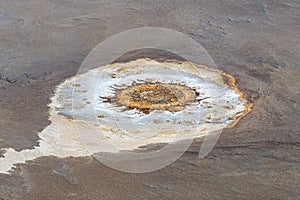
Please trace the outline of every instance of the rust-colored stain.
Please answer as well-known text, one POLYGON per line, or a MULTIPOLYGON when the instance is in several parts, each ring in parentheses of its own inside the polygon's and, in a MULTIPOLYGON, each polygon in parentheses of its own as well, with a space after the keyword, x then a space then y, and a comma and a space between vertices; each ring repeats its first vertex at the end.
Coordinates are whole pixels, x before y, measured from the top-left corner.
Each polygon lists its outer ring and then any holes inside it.
POLYGON ((244 94, 238 87, 237 82, 236 84, 236 79, 231 75, 223 71, 222 70, 222 75, 223 75, 226 81, 226 85, 227 83, 231 88, 235 90, 235 92, 239 94, 241 100, 247 102, 245 105, 246 108, 244 112, 240 113, 238 113, 234 116, 234 120, 232 124, 231 123, 231 127, 234 127, 240 120, 241 119, 245 116, 252 111, 253 103, 249 102, 246 98, 244 94))

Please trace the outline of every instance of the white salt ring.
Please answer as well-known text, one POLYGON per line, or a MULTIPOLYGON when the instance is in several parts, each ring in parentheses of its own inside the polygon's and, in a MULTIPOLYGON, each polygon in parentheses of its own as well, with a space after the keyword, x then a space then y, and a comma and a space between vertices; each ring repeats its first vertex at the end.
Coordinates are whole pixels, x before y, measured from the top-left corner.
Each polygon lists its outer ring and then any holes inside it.
MULTIPOLYGON (((140 59, 126 63, 117 63, 97 68, 71 78, 59 85, 50 105, 50 116, 51 124, 40 133, 40 146, 33 149, 17 152, 13 149, 7 149, 1 161, 0 172, 4 173, 11 169, 14 163, 21 163, 27 160, 31 160, 41 156, 55 156, 59 157, 74 156, 89 156, 98 152, 115 153, 119 152, 124 156, 123 151, 133 150, 146 145, 158 143, 174 143, 208 135, 236 123, 240 116, 248 112, 247 102, 231 80, 228 87, 228 81, 224 83, 224 73, 210 70, 200 66, 196 68, 192 63, 175 61, 163 62, 147 59, 140 59), (115 102, 106 102, 103 97, 116 97, 118 92, 132 87, 132 83, 139 84, 144 84, 146 79, 147 84, 154 84, 177 85, 189 91, 180 95, 188 94, 186 104, 180 105, 180 109, 173 111, 169 109, 151 109, 147 114, 137 108, 127 109, 126 104, 122 105, 115 102), (90 91, 91 85, 96 85, 96 90, 90 91), (195 91, 196 96, 191 95, 191 91, 195 91)), ((170 90, 175 89, 170 86, 170 90)))

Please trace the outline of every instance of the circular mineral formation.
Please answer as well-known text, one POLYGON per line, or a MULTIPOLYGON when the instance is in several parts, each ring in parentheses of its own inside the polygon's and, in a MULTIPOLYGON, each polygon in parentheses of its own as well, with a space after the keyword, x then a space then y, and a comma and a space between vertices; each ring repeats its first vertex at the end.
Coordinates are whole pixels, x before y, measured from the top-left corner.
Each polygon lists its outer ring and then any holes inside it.
POLYGON ((148 112, 152 109, 157 110, 166 110, 175 112, 182 110, 184 106, 196 100, 196 96, 197 96, 196 92, 192 89, 185 86, 180 85, 176 84, 168 84, 162 83, 156 82, 158 83, 144 83, 119 90, 116 95, 115 100, 119 105, 125 106, 131 109, 137 109, 148 112))
POLYGON ((99 153, 110 153, 109 157, 105 154, 104 159, 100 158, 104 163, 116 169, 132 172, 140 172, 151 171, 169 164, 178 158, 189 146, 195 137, 208 136, 229 126, 233 125, 251 109, 249 105, 236 85, 233 77, 223 72, 188 62, 173 60, 162 62, 149 59, 139 59, 125 63, 116 63, 98 67, 68 79, 58 86, 50 104, 50 119, 52 123, 40 133, 40 146, 34 149, 17 152, 12 149, 7 149, 4 158, 0 158, 1 162, 1 172, 7 172, 14 164, 39 157, 52 155, 60 157, 71 156, 83 156, 94 155, 99 153), (147 154, 143 157, 137 157, 134 161, 131 151, 147 147, 151 148, 154 144, 167 144, 167 149, 158 155, 147 154), (153 162, 146 162, 154 158, 158 158, 153 162), (127 167, 126 163, 137 163, 127 167), (130 168, 133 166, 149 168, 130 168), (181 144, 176 146, 168 145, 169 144, 181 144), (151 166, 156 163, 159 166, 151 166))
MULTIPOLYGON (((183 139, 198 137, 235 123, 242 114, 247 111, 247 103, 235 85, 233 77, 219 71, 209 69, 203 66, 196 67, 193 63, 173 60, 162 62, 149 59, 138 59, 138 60, 125 63, 116 63, 94 69, 68 80, 60 86, 56 101, 60 116, 72 116, 73 120, 78 120, 82 123, 94 123, 104 137, 116 146, 118 150, 134 149, 140 146, 155 143, 166 143, 183 139)), ((81 134, 83 139, 87 138, 85 134, 81 134)))

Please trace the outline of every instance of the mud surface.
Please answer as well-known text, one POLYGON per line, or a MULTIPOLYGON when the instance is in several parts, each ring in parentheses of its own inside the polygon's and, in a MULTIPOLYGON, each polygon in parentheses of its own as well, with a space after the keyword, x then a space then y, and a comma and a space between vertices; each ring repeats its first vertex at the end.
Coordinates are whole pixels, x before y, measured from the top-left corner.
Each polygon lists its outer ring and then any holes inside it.
MULTIPOLYGON (((169 28, 183 32, 202 44, 217 64, 218 68, 236 77, 239 87, 253 103, 253 111, 244 118, 233 128, 224 130, 222 135, 212 152, 205 159, 198 159, 198 151, 201 142, 195 142, 188 151, 172 165, 156 172, 141 174, 127 174, 110 169, 91 157, 58 159, 54 157, 43 157, 18 166, 11 175, 0 174, 0 199, 164 199, 298 199, 300 195, 300 127, 299 123, 300 79, 300 5, 299 1, 221 1, 100 1, 93 0, 67 1, 46 1, 42 0, 22 1, 0 1, 0 148, 12 147, 17 150, 32 148, 38 144, 38 133, 49 124, 47 104, 55 86, 68 77, 75 75, 83 59, 97 44, 113 34, 133 28, 148 26, 156 26, 169 28)), ((129 59, 151 54, 155 58, 163 58, 167 56, 160 53, 144 51, 140 55, 133 53, 119 59, 125 61, 129 59)))

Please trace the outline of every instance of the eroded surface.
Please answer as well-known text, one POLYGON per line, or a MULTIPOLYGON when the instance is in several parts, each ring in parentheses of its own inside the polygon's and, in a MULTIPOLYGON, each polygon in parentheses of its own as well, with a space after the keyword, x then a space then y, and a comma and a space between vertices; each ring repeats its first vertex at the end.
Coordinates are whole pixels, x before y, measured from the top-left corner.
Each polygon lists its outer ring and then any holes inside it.
MULTIPOLYGON (((136 175, 117 172, 88 157, 67 158, 45 157, 17 166, 17 170, 11 175, 0 175, 0 198, 9 199, 130 199, 196 199, 297 199, 300 195, 300 177, 299 173, 300 143, 298 116, 299 110, 299 53, 300 29, 299 2, 295 1, 191 1, 102 1, 88 1, 84 0, 72 1, 19 1, 1 1, 0 12, 0 71, 0 147, 21 150, 32 148, 38 144, 38 133, 48 125, 48 106, 55 87, 65 79, 75 75, 84 57, 100 42, 113 34, 136 27, 153 26, 165 27, 184 32, 202 44, 207 50, 219 68, 236 77, 239 87, 254 104, 253 110, 232 129, 225 130, 212 152, 204 159, 198 159, 199 143, 195 143, 187 153, 170 167, 153 173, 136 175)), ((165 58, 160 53, 144 50, 141 56, 137 53, 121 59, 127 61, 142 57, 165 58)))

